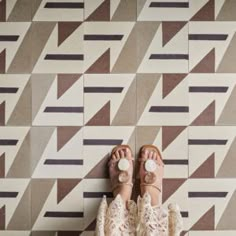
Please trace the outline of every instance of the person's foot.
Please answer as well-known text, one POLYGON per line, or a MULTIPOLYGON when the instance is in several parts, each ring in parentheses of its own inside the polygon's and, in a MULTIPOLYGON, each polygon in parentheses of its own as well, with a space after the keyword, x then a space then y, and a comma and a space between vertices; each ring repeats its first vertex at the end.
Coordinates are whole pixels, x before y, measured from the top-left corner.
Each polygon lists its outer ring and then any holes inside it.
POLYGON ((159 150, 155 146, 151 145, 146 145, 141 148, 139 157, 140 167, 139 171, 141 196, 142 196, 147 192, 150 194, 151 198, 151 202, 152 206, 160 205, 162 201, 161 196, 162 198, 162 183, 164 172, 164 164, 159 150))
POLYGON ((120 145, 113 149, 109 163, 109 173, 114 197, 115 197, 119 194, 126 203, 131 198, 133 183, 132 178, 133 180, 133 164, 134 160, 130 147, 127 145, 120 145))

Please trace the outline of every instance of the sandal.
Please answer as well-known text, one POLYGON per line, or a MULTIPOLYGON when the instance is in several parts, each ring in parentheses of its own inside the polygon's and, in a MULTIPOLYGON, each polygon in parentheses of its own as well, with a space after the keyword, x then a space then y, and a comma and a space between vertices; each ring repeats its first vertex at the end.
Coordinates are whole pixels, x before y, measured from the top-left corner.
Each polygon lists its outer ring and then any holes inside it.
POLYGON ((156 146, 152 145, 145 145, 141 147, 139 157, 140 167, 143 163, 144 174, 145 172, 143 179, 143 183, 141 180, 140 186, 151 186, 155 188, 159 191, 162 192, 162 186, 160 186, 157 182, 157 174, 158 168, 162 167, 160 166, 164 167, 163 159, 159 150, 156 146), (159 158, 155 160, 147 158, 142 156, 142 152, 144 152, 146 148, 152 151, 156 152, 159 158))
POLYGON ((131 148, 127 145, 117 145, 112 151, 110 160, 108 164, 110 170, 109 172, 111 181, 113 186, 112 187, 112 191, 114 194, 115 189, 123 185, 128 185, 132 187, 133 187, 133 175, 130 170, 130 160, 132 160, 132 166, 134 162, 134 157, 133 159, 131 148), (131 153, 131 157, 127 157, 127 156, 122 157, 118 160, 114 160, 112 157, 116 152, 123 149, 124 151, 126 148, 128 148, 129 149, 131 153), (111 176, 111 171, 117 172, 118 173, 113 175, 115 176, 111 176), (114 164, 116 167, 112 170, 110 169, 114 167, 114 164))

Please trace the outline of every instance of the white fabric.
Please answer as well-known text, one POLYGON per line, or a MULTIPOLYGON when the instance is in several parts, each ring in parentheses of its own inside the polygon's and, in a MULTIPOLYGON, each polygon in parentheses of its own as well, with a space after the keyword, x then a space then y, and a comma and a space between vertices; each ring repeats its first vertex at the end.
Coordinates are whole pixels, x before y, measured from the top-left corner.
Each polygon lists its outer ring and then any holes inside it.
POLYGON ((182 230, 182 219, 178 205, 169 204, 169 210, 164 209, 162 206, 151 206, 151 198, 149 194, 145 193, 143 197, 138 196, 137 204, 131 200, 127 202, 127 208, 119 193, 116 197, 108 206, 105 196, 102 200, 98 212, 97 219, 96 232, 95 236, 164 236, 179 236, 182 230))

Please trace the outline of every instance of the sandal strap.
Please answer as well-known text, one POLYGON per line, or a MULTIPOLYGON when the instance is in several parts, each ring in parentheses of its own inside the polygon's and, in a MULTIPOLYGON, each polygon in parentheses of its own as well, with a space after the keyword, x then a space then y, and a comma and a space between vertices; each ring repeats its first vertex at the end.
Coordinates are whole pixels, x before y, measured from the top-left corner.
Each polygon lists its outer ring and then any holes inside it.
MULTIPOLYGON (((114 161, 110 159, 108 163, 108 167, 109 166, 112 164, 119 162, 120 161, 114 161)), ((129 158, 125 157, 123 158, 129 160, 130 160, 134 162, 135 161, 134 157, 129 158)), ((122 159, 121 157, 120 159, 122 159)))
POLYGON ((156 184, 151 184, 141 183, 140 186, 150 186, 155 188, 159 191, 162 192, 161 188, 155 185, 156 184))
POLYGON ((116 186, 112 188, 112 191, 113 193, 115 189, 123 185, 127 185, 131 187, 132 188, 133 187, 133 183, 119 183, 115 185, 116 186))

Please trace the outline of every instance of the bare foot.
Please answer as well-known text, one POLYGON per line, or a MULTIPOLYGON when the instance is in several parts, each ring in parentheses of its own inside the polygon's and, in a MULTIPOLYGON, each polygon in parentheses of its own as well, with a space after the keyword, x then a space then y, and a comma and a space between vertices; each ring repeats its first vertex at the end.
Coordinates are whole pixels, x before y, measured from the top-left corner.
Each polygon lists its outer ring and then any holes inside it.
POLYGON ((140 163, 139 176, 140 174, 140 184, 141 196, 142 196, 147 192, 150 194, 151 198, 151 202, 152 206, 160 205, 162 202, 161 196, 162 188, 162 183, 164 172, 164 164, 162 160, 161 155, 159 151, 155 146, 151 145, 146 145, 141 148, 139 159, 140 163))
POLYGON ((131 199, 132 189, 133 185, 132 181, 133 175, 133 162, 134 158, 132 156, 131 149, 126 145, 120 145, 115 148, 112 152, 111 158, 109 162, 109 173, 111 181, 113 192, 114 197, 116 197, 119 193, 121 196, 125 203, 126 202, 131 199))

